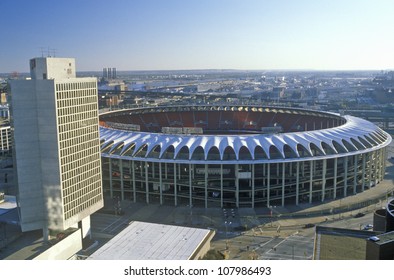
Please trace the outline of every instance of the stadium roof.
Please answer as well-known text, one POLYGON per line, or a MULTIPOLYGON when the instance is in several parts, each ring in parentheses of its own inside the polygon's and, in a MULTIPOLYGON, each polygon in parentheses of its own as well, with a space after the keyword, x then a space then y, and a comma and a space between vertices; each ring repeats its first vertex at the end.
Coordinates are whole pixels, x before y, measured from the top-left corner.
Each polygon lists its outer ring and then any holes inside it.
MULTIPOLYGON (((164 160, 191 161, 195 160, 200 161, 233 161, 243 160, 243 162, 252 161, 272 162, 285 160, 294 161, 301 159, 324 157, 328 158, 362 153, 382 148, 391 142, 391 136, 369 121, 351 116, 341 116, 345 120, 344 124, 330 128, 305 131, 270 134, 259 133, 240 135, 202 135, 172 134, 122 130, 105 127, 100 127, 101 148, 103 156, 127 158, 139 158, 143 160, 164 160), (187 154, 187 158, 180 158, 181 151, 187 154), (215 153, 219 156, 213 160, 210 154, 215 153), (196 154, 203 154, 203 157, 197 157, 196 154), (233 157, 228 157, 229 153, 233 157)), ((338 118, 338 114, 326 113, 326 115, 338 118)))

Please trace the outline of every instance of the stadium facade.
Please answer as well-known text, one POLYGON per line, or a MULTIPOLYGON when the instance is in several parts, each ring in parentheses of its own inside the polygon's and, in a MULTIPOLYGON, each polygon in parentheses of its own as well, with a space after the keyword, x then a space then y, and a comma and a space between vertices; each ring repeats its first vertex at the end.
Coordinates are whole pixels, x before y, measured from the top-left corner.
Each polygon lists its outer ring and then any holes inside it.
POLYGON ((387 147, 391 141, 391 136, 370 122, 359 118, 331 113, 294 108, 258 106, 220 106, 205 105, 199 106, 141 108, 108 112, 100 115, 100 133, 104 191, 112 197, 149 203, 211 207, 266 207, 318 202, 341 198, 364 191, 377 185, 384 178, 387 147))

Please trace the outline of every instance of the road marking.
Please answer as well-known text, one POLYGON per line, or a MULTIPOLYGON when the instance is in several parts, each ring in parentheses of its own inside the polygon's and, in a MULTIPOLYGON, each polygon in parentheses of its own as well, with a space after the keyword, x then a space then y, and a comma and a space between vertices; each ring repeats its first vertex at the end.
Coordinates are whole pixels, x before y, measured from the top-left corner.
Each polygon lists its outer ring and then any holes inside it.
POLYGON ((288 237, 284 239, 277 244, 271 249, 266 252, 266 254, 271 252, 274 248, 276 248, 281 244, 286 241, 288 237))
MULTIPOLYGON (((290 260, 293 256, 292 254, 280 254, 272 253, 268 256, 264 255, 262 257, 270 258, 283 259, 290 260)), ((294 257, 294 258, 301 259, 308 259, 304 256, 293 255, 295 256, 294 257)))
POLYGON ((100 231, 104 232, 105 231, 116 223, 122 219, 122 217, 120 217, 117 219, 109 225, 100 231))
POLYGON ((276 239, 272 238, 271 239, 264 243, 259 245, 259 247, 263 248, 261 247, 263 247, 272 241, 276 239))

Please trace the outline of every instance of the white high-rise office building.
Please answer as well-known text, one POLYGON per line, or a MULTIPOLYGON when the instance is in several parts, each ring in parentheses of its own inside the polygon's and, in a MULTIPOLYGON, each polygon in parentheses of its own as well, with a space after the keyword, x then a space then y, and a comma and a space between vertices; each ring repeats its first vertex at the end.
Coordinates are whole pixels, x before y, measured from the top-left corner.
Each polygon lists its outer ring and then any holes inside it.
POLYGON ((14 157, 18 190, 18 202, 20 209, 21 226, 23 231, 43 229, 44 237, 48 238, 49 230, 61 231, 71 227, 77 227, 82 228, 82 232, 85 237, 90 229, 90 215, 103 206, 99 131, 98 122, 97 85, 96 78, 76 78, 75 69, 75 60, 71 58, 40 57, 31 59, 30 64, 31 80, 16 80, 11 82, 12 104, 12 120, 14 128, 14 157))

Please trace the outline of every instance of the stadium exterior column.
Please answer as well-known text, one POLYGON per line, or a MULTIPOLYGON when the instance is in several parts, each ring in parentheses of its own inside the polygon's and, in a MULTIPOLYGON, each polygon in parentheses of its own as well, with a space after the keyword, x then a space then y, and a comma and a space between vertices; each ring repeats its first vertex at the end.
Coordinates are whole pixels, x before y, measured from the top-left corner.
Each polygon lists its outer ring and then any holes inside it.
POLYGON ((192 164, 189 164, 189 203, 190 207, 194 206, 192 204, 192 164))
POLYGON ((378 153, 377 161, 378 169, 378 176, 380 182, 382 179, 382 155, 381 151, 376 152, 378 153))
POLYGON ((270 163, 265 164, 267 165, 267 207, 271 206, 270 205, 270 163))
POLYGON ((375 186, 376 185, 378 181, 378 166, 377 159, 378 155, 377 157, 377 152, 375 151, 373 151, 373 163, 374 169, 373 169, 375 181, 374 182, 375 186))
POLYGON ((137 201, 136 196, 136 186, 135 171, 135 163, 136 162, 132 161, 132 176, 133 180, 132 178, 133 192, 133 199, 135 203, 137 201))
POLYGON ((133 180, 134 182, 134 178, 132 176, 132 170, 131 165, 132 165, 131 161, 128 161, 128 163, 129 173, 128 173, 130 177, 129 180, 129 185, 133 180))
POLYGON ((325 198, 326 179, 327 165, 327 159, 323 159, 323 163, 322 180, 322 197, 321 201, 324 202, 325 198))
POLYGON ((380 182, 381 181, 384 179, 386 164, 386 148, 382 148, 384 149, 380 149, 381 157, 380 156, 381 170, 381 178, 380 182))
POLYGON ((177 196, 177 178, 176 174, 177 176, 176 168, 176 164, 175 162, 173 166, 174 168, 174 175, 173 173, 174 177, 174 203, 176 207, 178 205, 177 196))
POLYGON ((372 172, 372 153, 368 153, 367 156, 368 154, 368 186, 367 184, 369 190, 371 188, 372 172))
POLYGON ((148 175, 148 162, 145 162, 144 166, 145 168, 144 167, 145 173, 145 181, 146 197, 146 203, 149 204, 149 190, 148 175))
POLYGON ((348 178, 348 156, 345 156, 344 159, 344 195, 346 198, 347 194, 347 190, 348 186, 347 182, 348 178))
POLYGON ((221 200, 221 206, 223 209, 223 164, 220 164, 220 184, 221 196, 220 194, 221 200))
POLYGON ((312 159, 310 162, 310 172, 309 189, 309 203, 312 203, 312 197, 313 181, 313 173, 314 167, 313 169, 314 162, 312 159))
POLYGON ((159 164, 159 184, 160 200, 160 205, 163 205, 163 191, 162 176, 162 165, 160 161, 159 164))
POLYGON ((358 155, 354 155, 354 173, 353 190, 353 194, 356 194, 357 192, 357 177, 358 167, 357 169, 358 165, 358 155))
POLYGON ((205 208, 208 208, 208 165, 206 164, 204 165, 205 169, 204 180, 205 184, 204 182, 205 188, 205 208))
POLYGON ((333 199, 336 199, 337 195, 337 172, 338 160, 336 157, 334 160, 334 179, 333 186, 334 188, 333 199))
POLYGON ((296 205, 300 204, 299 203, 299 180, 300 164, 297 160, 296 167, 296 205))
POLYGON ((251 181, 252 187, 252 208, 254 208, 255 200, 255 179, 254 181, 255 175, 255 166, 253 163, 251 166, 251 170, 252 174, 251 177, 252 183, 251 181))
POLYGON ((112 161, 111 157, 107 158, 109 159, 109 175, 110 181, 109 179, 110 191, 110 197, 113 198, 113 185, 112 170, 112 161))
POLYGON ((281 200, 282 204, 282 208, 285 204, 285 162, 283 162, 282 165, 282 202, 281 200))
POLYGON ((362 155, 362 191, 366 190, 365 189, 365 183, 366 179, 365 181, 366 171, 366 155, 364 155, 366 154, 362 155))
POLYGON ((123 161, 120 157, 119 162, 120 171, 121 189, 121 199, 123 202, 124 198, 124 178, 123 165, 123 161))
POLYGON ((239 165, 237 164, 235 164, 235 181, 236 191, 235 195, 236 201, 236 207, 239 207, 239 165))

